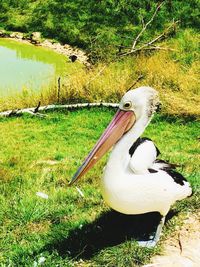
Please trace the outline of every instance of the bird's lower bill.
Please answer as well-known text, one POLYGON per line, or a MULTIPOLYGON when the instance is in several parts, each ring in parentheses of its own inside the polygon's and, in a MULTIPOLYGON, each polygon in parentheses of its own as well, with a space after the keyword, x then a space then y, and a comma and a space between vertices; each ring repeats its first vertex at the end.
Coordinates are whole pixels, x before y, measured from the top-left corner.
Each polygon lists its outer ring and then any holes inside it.
POLYGON ((132 127, 135 122, 135 116, 134 112, 130 111, 123 111, 119 109, 110 123, 93 148, 77 171, 74 175, 68 185, 72 185, 75 181, 86 173, 89 169, 93 167, 96 162, 101 159, 104 154, 132 127))

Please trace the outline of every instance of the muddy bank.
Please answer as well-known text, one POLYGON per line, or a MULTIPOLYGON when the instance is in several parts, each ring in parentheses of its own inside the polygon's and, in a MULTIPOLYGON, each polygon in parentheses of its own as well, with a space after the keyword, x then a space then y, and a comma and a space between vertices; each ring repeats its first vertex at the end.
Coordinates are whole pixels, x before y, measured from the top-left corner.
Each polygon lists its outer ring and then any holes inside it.
POLYGON ((91 66, 90 65, 88 58, 88 57, 84 51, 75 47, 69 46, 71 45, 65 44, 63 45, 58 42, 54 41, 56 40, 46 39, 42 38, 42 37, 40 32, 34 32, 30 35, 19 32, 7 32, 4 30, 0 30, 0 37, 3 38, 9 38, 14 39, 18 41, 26 43, 30 43, 34 45, 45 47, 51 49, 60 54, 62 54, 66 56, 70 60, 73 62, 77 60, 82 63, 87 67, 91 66))

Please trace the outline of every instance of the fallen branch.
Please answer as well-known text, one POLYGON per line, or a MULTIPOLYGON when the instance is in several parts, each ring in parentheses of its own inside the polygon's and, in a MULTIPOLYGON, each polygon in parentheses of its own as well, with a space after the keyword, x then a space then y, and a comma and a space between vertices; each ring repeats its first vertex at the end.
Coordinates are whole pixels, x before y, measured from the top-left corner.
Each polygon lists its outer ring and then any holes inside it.
POLYGON ((163 50, 167 50, 176 51, 176 50, 171 48, 159 46, 152 45, 155 43, 159 41, 160 41, 160 39, 168 35, 170 29, 175 27, 180 21, 179 20, 172 23, 158 36, 154 38, 148 42, 139 47, 122 54, 119 56, 124 56, 139 52, 139 51, 146 50, 163 50))
POLYGON ((131 51, 121 55, 119 56, 125 56, 130 55, 137 52, 151 50, 159 50, 178 51, 175 49, 167 47, 155 46, 151 46, 149 47, 142 47, 135 50, 131 52, 131 51))
POLYGON ((135 47, 140 37, 146 29, 151 22, 152 22, 156 15, 158 11, 164 3, 165 2, 161 2, 158 6, 157 4, 157 7, 150 20, 145 24, 144 23, 143 19, 142 21, 143 27, 142 29, 136 37, 133 43, 131 50, 131 52, 135 50, 135 47))
POLYGON ((171 28, 175 28, 175 27, 180 21, 178 20, 174 22, 174 20, 159 36, 156 37, 152 40, 151 41, 144 44, 145 46, 149 46, 156 42, 157 40, 158 42, 161 38, 166 36, 171 28))
POLYGON ((23 114, 29 114, 33 116, 36 116, 43 117, 47 115, 43 114, 42 114, 38 112, 44 111, 62 109, 70 110, 75 109, 89 107, 101 107, 99 106, 116 108, 120 105, 117 103, 111 103, 99 102, 97 103, 79 103, 75 104, 57 105, 52 105, 42 106, 27 108, 23 109, 9 110, 2 112, 0 112, 0 117, 4 117, 19 116, 23 114))
POLYGON ((153 46, 149 47, 148 49, 148 47, 143 50, 164 50, 173 51, 177 51, 177 50, 172 48, 159 46, 153 46))

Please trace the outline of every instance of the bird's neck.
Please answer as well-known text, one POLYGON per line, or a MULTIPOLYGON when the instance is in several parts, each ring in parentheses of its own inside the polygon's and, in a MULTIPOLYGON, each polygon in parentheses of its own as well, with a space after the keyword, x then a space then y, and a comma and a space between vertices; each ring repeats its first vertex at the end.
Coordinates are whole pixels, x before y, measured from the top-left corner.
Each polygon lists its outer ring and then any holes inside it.
POLYGON ((145 115, 139 118, 131 129, 120 139, 114 147, 112 153, 113 154, 124 155, 128 155, 129 151, 129 150, 132 145, 142 134, 149 123, 151 119, 152 118, 145 115))

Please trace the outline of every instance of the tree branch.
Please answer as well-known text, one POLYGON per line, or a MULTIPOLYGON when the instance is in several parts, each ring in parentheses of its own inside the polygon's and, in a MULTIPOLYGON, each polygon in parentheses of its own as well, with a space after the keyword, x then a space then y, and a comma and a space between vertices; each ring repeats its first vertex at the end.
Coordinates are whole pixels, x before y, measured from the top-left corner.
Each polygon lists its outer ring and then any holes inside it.
POLYGON ((142 50, 151 50, 155 49, 170 50, 175 51, 175 49, 165 47, 157 46, 151 46, 155 43, 161 39, 162 37, 167 36, 167 33, 168 35, 170 29, 174 27, 174 26, 180 22, 179 20, 177 21, 176 21, 172 23, 158 36, 154 38, 148 42, 139 47, 122 54, 119 56, 124 56, 132 54, 138 52, 142 50))
POLYGON ((140 80, 144 78, 144 75, 140 74, 142 75, 139 75, 137 79, 131 84, 127 90, 128 91, 132 89, 140 80))
POLYGON ((144 21, 142 21, 143 27, 142 29, 136 37, 133 43, 131 50, 131 52, 134 51, 136 45, 138 41, 138 40, 143 33, 151 22, 152 22, 156 15, 158 11, 164 3, 165 2, 161 2, 157 7, 150 20, 145 24, 144 25, 144 21))
POLYGON ((41 102, 39 100, 38 106, 35 108, 34 113, 37 113, 41 104, 41 102))

